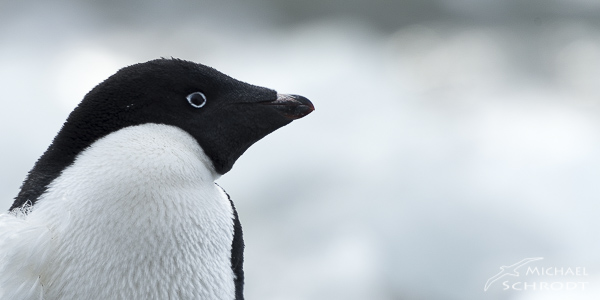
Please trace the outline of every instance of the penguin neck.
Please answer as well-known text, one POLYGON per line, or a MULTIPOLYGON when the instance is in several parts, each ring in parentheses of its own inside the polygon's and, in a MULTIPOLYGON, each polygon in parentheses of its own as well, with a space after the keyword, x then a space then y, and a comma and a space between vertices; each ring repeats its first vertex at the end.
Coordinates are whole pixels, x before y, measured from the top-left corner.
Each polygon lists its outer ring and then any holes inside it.
MULTIPOLYGON (((154 203, 164 201, 167 196, 173 203, 177 197, 189 190, 213 191, 214 181, 221 176, 214 170, 210 160, 205 154, 194 138, 180 128, 167 125, 151 123, 123 128, 100 139, 76 156, 74 162, 60 173, 58 177, 48 185, 47 191, 37 200, 46 202, 46 198, 56 198, 52 202, 75 205, 69 209, 79 207, 98 206, 98 213, 103 213, 106 207, 113 205, 121 209, 141 209, 154 203)), ((196 197, 201 199, 208 195, 201 194, 196 197)))
POLYGON ((77 156, 74 162, 55 179, 35 205, 27 219, 39 220, 47 225, 55 238, 54 265, 46 278, 41 278, 49 299, 54 295, 66 299, 77 299, 93 294, 101 298, 126 299, 131 298, 234 299, 234 278, 230 261, 233 236, 233 210, 226 195, 214 182, 219 176, 195 139, 177 127, 155 124, 145 124, 125 128, 110 134, 97 141, 77 156), (114 292, 122 293, 115 297, 114 292))

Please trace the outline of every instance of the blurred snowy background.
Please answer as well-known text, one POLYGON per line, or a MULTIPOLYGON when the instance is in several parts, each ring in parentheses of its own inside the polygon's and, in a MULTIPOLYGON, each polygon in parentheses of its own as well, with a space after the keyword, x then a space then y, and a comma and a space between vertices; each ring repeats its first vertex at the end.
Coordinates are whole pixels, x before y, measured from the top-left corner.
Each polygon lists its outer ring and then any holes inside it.
POLYGON ((348 1, 287 0, 215 1, 0 1, 0 6, 0 143, 0 206, 7 210, 28 170, 45 150, 71 110, 91 88, 123 66, 160 57, 176 57, 207 64, 237 79, 310 98, 317 108, 313 114, 278 131, 253 146, 219 182, 236 202, 246 235, 246 299, 289 300, 509 299, 513 300, 600 299, 600 2, 591 0, 520 1, 462 0, 348 1), (504 266, 528 257, 545 257, 531 267, 586 267, 586 277, 506 277, 483 292, 484 283, 504 266), (545 291, 503 290, 502 281, 590 282, 585 289, 545 291))

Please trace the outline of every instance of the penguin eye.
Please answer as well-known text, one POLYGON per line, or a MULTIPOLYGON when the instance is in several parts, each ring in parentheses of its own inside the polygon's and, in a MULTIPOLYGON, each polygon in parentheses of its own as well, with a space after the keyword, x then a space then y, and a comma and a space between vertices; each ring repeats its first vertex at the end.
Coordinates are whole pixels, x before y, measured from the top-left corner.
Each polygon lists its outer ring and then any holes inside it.
POLYGON ((190 94, 186 97, 190 105, 195 108, 199 108, 203 107, 206 103, 207 100, 205 95, 203 93, 199 92, 195 92, 190 94))

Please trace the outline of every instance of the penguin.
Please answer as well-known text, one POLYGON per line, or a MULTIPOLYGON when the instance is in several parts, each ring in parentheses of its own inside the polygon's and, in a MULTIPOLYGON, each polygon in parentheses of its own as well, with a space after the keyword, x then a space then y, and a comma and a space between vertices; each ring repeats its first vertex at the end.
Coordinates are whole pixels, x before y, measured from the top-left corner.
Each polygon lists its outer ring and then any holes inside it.
POLYGON ((72 112, 50 145, 28 174, 8 212, 0 216, 0 299, 28 300, 33 299, 168 299, 243 300, 243 257, 244 243, 239 219, 231 198, 215 181, 230 170, 236 161, 250 146, 270 133, 312 112, 315 108, 307 98, 297 95, 279 94, 273 90, 241 82, 205 65, 173 58, 161 58, 123 68, 92 89, 72 112))

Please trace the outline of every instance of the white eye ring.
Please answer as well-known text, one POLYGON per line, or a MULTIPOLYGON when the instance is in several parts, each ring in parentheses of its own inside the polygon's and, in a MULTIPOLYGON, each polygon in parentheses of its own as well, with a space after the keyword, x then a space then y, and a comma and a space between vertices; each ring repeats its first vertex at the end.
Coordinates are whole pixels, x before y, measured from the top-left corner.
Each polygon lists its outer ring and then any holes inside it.
POLYGON ((206 97, 203 93, 199 92, 196 92, 189 94, 186 98, 191 106, 195 108, 199 108, 203 107, 206 103, 207 101, 206 97))

